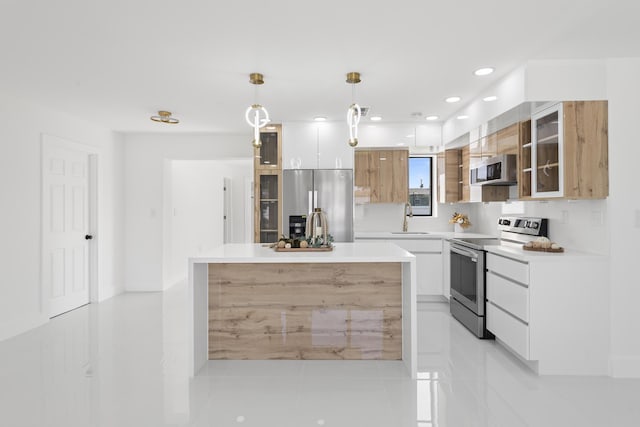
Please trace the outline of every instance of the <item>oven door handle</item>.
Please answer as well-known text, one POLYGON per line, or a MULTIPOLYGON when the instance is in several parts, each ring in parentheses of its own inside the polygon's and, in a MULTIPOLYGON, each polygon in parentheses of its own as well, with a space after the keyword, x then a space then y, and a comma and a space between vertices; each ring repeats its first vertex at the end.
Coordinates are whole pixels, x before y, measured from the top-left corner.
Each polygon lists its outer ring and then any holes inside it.
POLYGON ((469 258, 474 262, 477 262, 478 258, 477 254, 473 253, 473 252, 461 250, 453 246, 449 248, 452 252, 465 256, 469 258))

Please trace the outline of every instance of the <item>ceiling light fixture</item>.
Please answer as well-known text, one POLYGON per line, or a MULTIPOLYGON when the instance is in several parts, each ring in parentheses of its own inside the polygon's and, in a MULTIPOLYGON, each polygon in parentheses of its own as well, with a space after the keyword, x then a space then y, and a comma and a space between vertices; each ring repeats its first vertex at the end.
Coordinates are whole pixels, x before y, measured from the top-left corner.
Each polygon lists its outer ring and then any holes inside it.
POLYGON ((158 115, 156 116, 152 116, 149 118, 153 121, 170 124, 175 124, 179 123, 179 119, 171 117, 172 112, 166 111, 158 111, 158 115))
POLYGON ((270 121, 269 114, 265 107, 264 107, 257 102, 257 86, 264 84, 264 78, 262 74, 258 73, 252 73, 249 75, 251 84, 255 85, 255 98, 256 102, 247 108, 245 115, 246 122, 254 129, 254 138, 252 143, 255 148, 259 148, 262 144, 260 138, 260 128, 266 126, 270 121))
POLYGON ((371 116, 370 119, 372 121, 381 121, 382 119, 382 117, 380 116, 371 116))
POLYGON ((488 96, 483 98, 483 101, 487 102, 491 102, 496 100, 498 99, 497 96, 488 96))
POLYGON ((452 96, 447 98, 444 100, 448 103, 455 103, 460 101, 461 99, 461 97, 457 96, 452 96))
POLYGON ((474 71, 474 74, 477 76, 483 76, 488 75, 494 72, 494 68, 490 67, 482 67, 484 68, 480 68, 474 71))
POLYGON ((457 117, 458 120, 463 120, 468 118, 468 115, 460 115, 458 116, 457 117))
POLYGON ((314 116, 314 121, 319 122, 323 122, 327 121, 327 118, 322 116, 316 116, 315 118, 314 116))
POLYGON ((435 115, 430 115, 432 116, 427 116, 426 119, 428 121, 434 121, 439 119, 439 116, 435 115))
POLYGON ((358 127, 362 114, 361 108, 355 101, 355 85, 361 82, 360 76, 360 72, 348 72, 346 82, 352 85, 352 103, 349 107, 347 113, 347 121, 349 128, 349 140, 348 142, 351 147, 357 146, 358 142, 358 127))

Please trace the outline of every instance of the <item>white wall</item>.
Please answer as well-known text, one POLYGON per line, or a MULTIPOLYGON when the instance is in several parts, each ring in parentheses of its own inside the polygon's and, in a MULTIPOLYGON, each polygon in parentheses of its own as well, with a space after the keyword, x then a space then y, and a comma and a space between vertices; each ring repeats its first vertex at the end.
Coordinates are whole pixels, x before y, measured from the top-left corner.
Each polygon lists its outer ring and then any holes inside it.
POLYGON ((497 218, 502 215, 516 215, 547 218, 549 222, 549 238, 564 247, 575 250, 608 255, 609 251, 609 230, 606 200, 590 200, 572 201, 532 201, 507 203, 503 202, 478 203, 473 220, 477 226, 474 231, 489 234, 497 234, 497 218))
POLYGON ((251 159, 232 161, 190 161, 180 160, 171 162, 170 199, 164 202, 169 204, 168 215, 164 220, 170 223, 167 229, 171 231, 164 243, 170 254, 169 260, 163 263, 169 267, 165 279, 170 285, 186 279, 188 274, 187 257, 202 255, 211 249, 224 243, 223 220, 224 178, 229 178, 231 184, 227 190, 231 196, 231 205, 228 220, 230 231, 230 243, 242 243, 251 241, 250 224, 246 223, 244 213, 247 204, 252 204, 251 194, 245 194, 244 183, 246 179, 251 179, 253 174, 253 163, 251 159))
POLYGON ((611 365, 613 375, 623 377, 640 377, 640 324, 638 304, 640 300, 640 277, 638 273, 640 254, 637 243, 640 239, 640 193, 636 174, 640 157, 640 146, 638 132, 638 126, 640 91, 640 57, 631 59, 612 59, 607 62, 607 89, 609 101, 609 160, 610 194, 608 202, 610 236, 611 298, 611 346, 612 350, 611 365))
POLYGON ((125 267, 126 289, 130 291, 159 291, 165 289, 171 282, 166 266, 170 264, 170 255, 164 249, 171 247, 164 242, 166 236, 170 235, 165 220, 165 199, 170 191, 169 182, 170 160, 199 160, 250 159, 253 154, 250 138, 245 135, 205 134, 159 134, 128 134, 125 138, 125 204, 126 208, 125 221, 125 267))
POLYGON ((2 278, 0 285, 0 341, 46 322, 49 316, 40 308, 41 212, 41 160, 42 134, 54 135, 74 142, 97 147, 99 151, 98 192, 98 221, 99 231, 95 240, 99 253, 98 278, 98 295, 92 295, 92 299, 103 300, 123 290, 122 228, 123 222, 122 137, 100 126, 83 121, 63 113, 44 108, 2 95, 0 99, 0 115, 2 122, 0 129, 0 195, 2 202, 0 213, 0 267, 2 278))

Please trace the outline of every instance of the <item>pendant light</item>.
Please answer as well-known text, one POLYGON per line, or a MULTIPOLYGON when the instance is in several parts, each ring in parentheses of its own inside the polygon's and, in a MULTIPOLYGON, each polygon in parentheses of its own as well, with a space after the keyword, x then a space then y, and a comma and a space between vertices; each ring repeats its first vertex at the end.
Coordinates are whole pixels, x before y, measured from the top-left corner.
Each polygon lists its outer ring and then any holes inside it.
POLYGON ((262 74, 258 73, 252 73, 249 75, 250 79, 250 83, 256 86, 255 103, 248 107, 245 113, 246 122, 254 129, 254 138, 252 143, 255 148, 260 148, 262 144, 260 138, 260 128, 266 126, 270 121, 269 114, 265 107, 264 107, 257 102, 257 86, 264 84, 264 78, 262 74))
POLYGON ((349 127, 349 140, 348 142, 351 147, 357 146, 358 142, 358 127, 362 114, 360 106, 355 101, 355 85, 361 82, 360 76, 360 72, 349 72, 347 76, 346 82, 352 85, 352 103, 349 107, 347 113, 347 123, 349 127))
POLYGON ((179 119, 171 117, 172 112, 166 111, 158 111, 158 115, 152 116, 149 118, 153 121, 169 124, 175 124, 179 123, 179 119))

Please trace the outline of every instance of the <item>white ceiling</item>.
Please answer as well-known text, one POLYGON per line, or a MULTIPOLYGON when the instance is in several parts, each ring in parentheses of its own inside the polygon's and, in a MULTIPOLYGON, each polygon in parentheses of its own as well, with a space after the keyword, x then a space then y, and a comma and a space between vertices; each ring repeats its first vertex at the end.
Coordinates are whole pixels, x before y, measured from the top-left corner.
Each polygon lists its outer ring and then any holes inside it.
POLYGON ((274 121, 307 121, 320 114, 332 120, 343 120, 351 100, 351 86, 344 82, 347 71, 360 71, 363 80, 356 88, 356 100, 389 122, 410 122, 413 112, 438 115, 444 120, 492 83, 526 61, 534 59, 640 56, 640 3, 636 0, 599 1, 591 0, 475 0, 317 1, 291 0, 249 1, 176 0, 2 0, 0 18, 0 92, 31 100, 122 132, 251 132, 242 117, 247 106, 254 102, 255 87, 248 82, 249 72, 263 72, 266 83, 257 89, 260 102, 268 108, 274 121), (177 127, 151 122, 148 117, 161 109, 171 110, 182 121, 177 127), (471 72, 481 66, 495 66, 496 72, 488 77, 476 77, 471 72), (464 99, 460 104, 445 104, 444 97, 457 94, 464 99))

